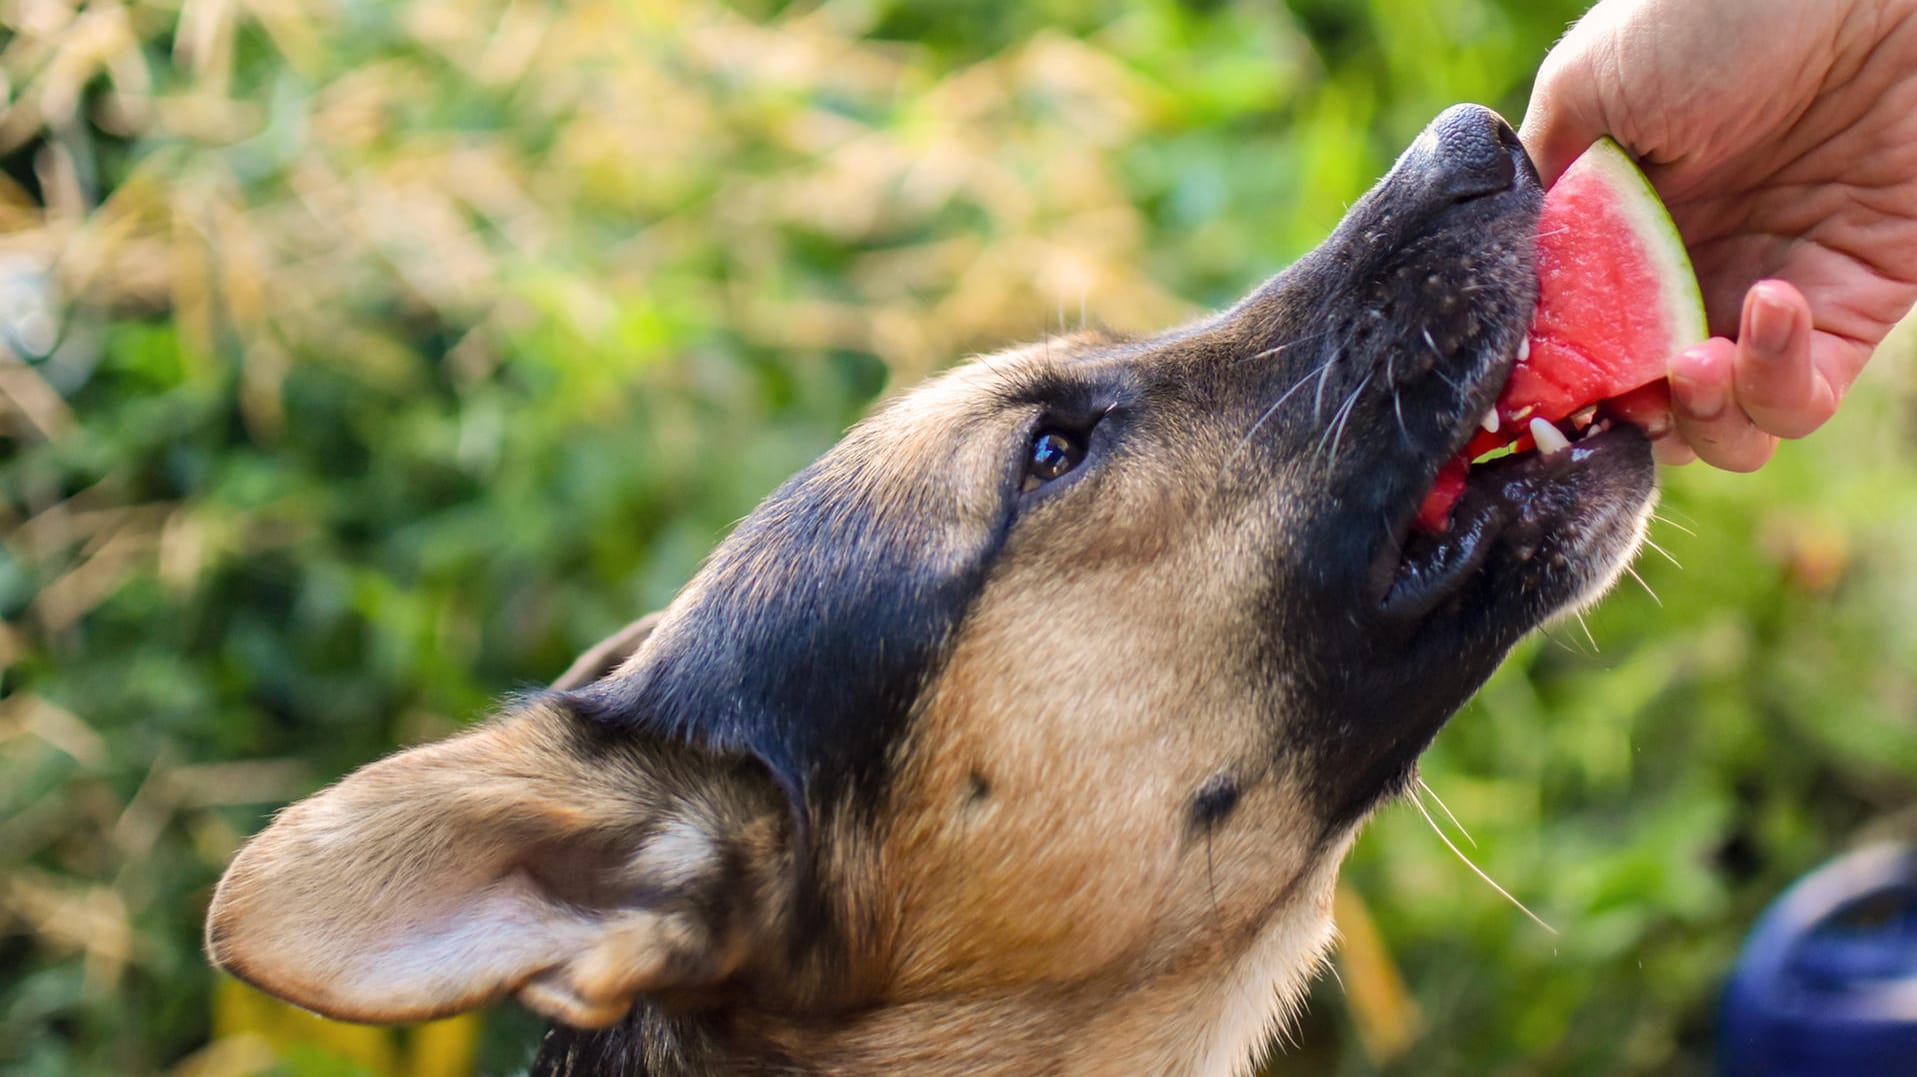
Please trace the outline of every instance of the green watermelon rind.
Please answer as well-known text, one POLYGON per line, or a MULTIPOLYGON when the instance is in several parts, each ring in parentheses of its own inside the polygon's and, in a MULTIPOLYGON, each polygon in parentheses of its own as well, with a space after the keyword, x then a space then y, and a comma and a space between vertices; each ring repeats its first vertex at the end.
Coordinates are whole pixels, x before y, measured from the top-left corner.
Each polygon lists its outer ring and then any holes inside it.
POLYGON ((1645 245, 1656 273, 1669 337, 1664 343, 1666 361, 1680 350, 1708 339, 1708 323, 1698 278, 1679 231, 1654 186, 1630 154, 1612 138, 1604 136, 1590 147, 1579 162, 1589 166, 1616 196, 1615 208, 1645 245))

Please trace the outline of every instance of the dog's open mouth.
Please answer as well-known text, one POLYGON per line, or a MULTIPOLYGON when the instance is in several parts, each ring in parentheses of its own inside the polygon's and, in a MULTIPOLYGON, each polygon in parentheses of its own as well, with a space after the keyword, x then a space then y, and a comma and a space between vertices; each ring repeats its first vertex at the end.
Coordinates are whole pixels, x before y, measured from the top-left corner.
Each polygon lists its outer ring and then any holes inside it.
POLYGON ((1562 560, 1568 555, 1553 540, 1580 508, 1579 473, 1604 466, 1604 461, 1646 444, 1645 434, 1634 426, 1601 416, 1573 433, 1564 433, 1565 443, 1553 451, 1513 452, 1472 466, 1464 491, 1454 508, 1450 528, 1440 534, 1406 526, 1379 565, 1385 574, 1381 607, 1393 617, 1420 618, 1463 589, 1464 583, 1477 574, 1494 548, 1503 548, 1518 562, 1529 562, 1542 555, 1562 560))
MULTIPOLYGON (((1598 403, 1554 424, 1536 418, 1521 429, 1504 428, 1501 447, 1469 456, 1466 445, 1483 446, 1486 433, 1500 433, 1492 416, 1453 432, 1452 453, 1435 481, 1461 485, 1443 530, 1419 524, 1419 511, 1407 511, 1374 567, 1374 591, 1382 611, 1396 620, 1419 621, 1467 590, 1471 582, 1483 576, 1493 555, 1520 569, 1538 562, 1537 571, 1572 570, 1572 558, 1604 556, 1579 540, 1585 518, 1604 511, 1613 486, 1608 477, 1633 470, 1647 455, 1648 440, 1643 431, 1598 403)), ((1505 355, 1487 375, 1501 386, 1517 357, 1505 355)))

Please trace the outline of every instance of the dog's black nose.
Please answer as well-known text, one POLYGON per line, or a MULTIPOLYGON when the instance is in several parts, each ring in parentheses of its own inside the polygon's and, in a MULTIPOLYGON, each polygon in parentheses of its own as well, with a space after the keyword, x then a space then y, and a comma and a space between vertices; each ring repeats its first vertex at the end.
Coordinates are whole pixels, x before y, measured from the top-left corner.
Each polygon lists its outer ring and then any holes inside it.
POLYGON ((1417 148, 1423 151, 1440 195, 1455 203, 1504 192, 1512 188, 1522 172, 1536 183, 1536 174, 1513 128, 1495 112, 1480 105, 1455 105, 1439 115, 1421 136, 1417 148))

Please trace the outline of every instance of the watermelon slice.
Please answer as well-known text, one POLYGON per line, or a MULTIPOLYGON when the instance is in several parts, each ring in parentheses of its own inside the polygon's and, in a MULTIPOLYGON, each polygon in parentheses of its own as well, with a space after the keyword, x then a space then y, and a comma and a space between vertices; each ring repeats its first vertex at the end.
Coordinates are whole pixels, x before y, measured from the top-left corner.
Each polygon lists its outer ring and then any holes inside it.
POLYGON ((1591 422, 1591 407, 1636 392, 1659 392, 1671 355, 1709 337, 1701 292, 1680 235, 1647 178, 1618 144, 1605 137, 1580 156, 1547 193, 1539 222, 1536 255, 1540 292, 1536 316, 1515 367, 1483 429, 1459 456, 1446 464, 1416 517, 1420 527, 1443 532, 1470 463, 1508 447, 1518 452, 1535 448, 1534 423, 1581 428, 1591 422))

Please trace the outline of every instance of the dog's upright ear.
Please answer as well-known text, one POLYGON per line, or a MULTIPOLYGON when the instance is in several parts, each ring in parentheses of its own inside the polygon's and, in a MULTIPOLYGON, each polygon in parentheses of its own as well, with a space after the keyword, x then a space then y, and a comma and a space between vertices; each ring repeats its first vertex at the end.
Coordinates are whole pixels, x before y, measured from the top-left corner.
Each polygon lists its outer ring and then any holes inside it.
POLYGON ((552 687, 559 690, 570 690, 582 687, 607 676, 624 664, 651 634, 662 616, 658 611, 630 623, 583 653, 553 683, 552 687))
POLYGON ((597 1027, 619 1020, 641 993, 696 991, 721 981, 744 962, 777 920, 791 861, 788 802, 760 763, 629 732, 608 731, 572 712, 565 695, 554 693, 454 738, 395 754, 288 808, 240 851, 216 890, 208 915, 207 950, 214 963, 265 990, 330 1017, 367 1022, 415 1021, 461 1011, 510 993, 543 1015, 577 1026, 597 1027))

